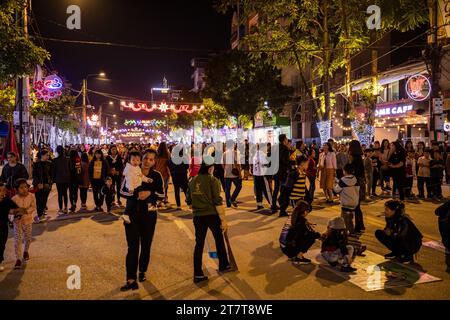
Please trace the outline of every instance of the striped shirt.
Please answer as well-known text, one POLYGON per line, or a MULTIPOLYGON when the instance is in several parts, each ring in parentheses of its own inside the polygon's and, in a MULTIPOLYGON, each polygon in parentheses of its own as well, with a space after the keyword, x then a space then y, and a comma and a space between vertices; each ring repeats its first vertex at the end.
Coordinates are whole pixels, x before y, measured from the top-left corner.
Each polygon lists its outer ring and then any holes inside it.
POLYGON ((298 177, 295 183, 294 183, 292 191, 290 196, 290 200, 294 200, 294 201, 302 199, 304 199, 306 191, 306 175, 304 172, 300 172, 298 177))

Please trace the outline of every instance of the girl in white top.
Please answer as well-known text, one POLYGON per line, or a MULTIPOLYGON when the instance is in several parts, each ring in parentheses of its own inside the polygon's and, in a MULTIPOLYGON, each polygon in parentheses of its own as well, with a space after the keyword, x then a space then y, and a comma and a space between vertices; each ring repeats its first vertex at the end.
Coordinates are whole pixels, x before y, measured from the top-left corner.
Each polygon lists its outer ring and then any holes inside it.
POLYGON ((36 205, 35 196, 29 192, 29 185, 25 179, 18 179, 16 182, 17 194, 12 199, 20 209, 19 213, 12 217, 14 229, 14 243, 16 258, 15 268, 18 269, 22 267, 22 241, 24 245, 23 258, 24 261, 29 260, 29 250, 32 238, 32 230, 33 216, 36 212, 36 205))

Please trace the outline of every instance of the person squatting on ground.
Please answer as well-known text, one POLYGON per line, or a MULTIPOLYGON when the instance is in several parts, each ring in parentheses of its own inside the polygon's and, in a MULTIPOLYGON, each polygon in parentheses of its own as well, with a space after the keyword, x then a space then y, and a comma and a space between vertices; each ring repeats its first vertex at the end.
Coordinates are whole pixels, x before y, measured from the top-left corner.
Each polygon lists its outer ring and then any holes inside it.
POLYGON ((354 235, 355 232, 353 220, 356 208, 359 202, 359 189, 360 187, 356 178, 354 174, 355 169, 353 164, 348 163, 344 167, 344 176, 336 182, 333 191, 340 196, 341 212, 341 216, 345 223, 346 228, 349 234, 350 235, 354 235))
MULTIPOLYGON (((2 182, 0 182, 0 272, 3 272, 5 270, 2 264, 4 260, 4 253, 8 236, 9 215, 13 215, 17 212, 18 207, 16 203, 7 197, 7 190, 6 185, 2 182)), ((19 210, 22 214, 24 210, 19 210)))
POLYGON ((405 212, 405 206, 403 202, 396 200, 390 200, 385 203, 385 215, 386 225, 384 230, 376 230, 375 235, 378 241, 392 251, 384 256, 387 259, 399 259, 400 263, 408 264, 414 262, 413 255, 417 253, 421 248, 423 236, 405 212))
POLYGON ((36 211, 36 203, 34 195, 29 192, 29 187, 30 187, 25 179, 18 179, 16 182, 16 186, 17 194, 12 199, 19 209, 12 217, 14 232, 14 244, 16 259, 15 269, 19 269, 22 265, 22 256, 24 261, 30 260, 29 250, 32 239, 32 231, 33 215, 36 211), (24 245, 24 249, 22 253, 22 245, 24 245))
POLYGON ((446 249, 446 254, 450 254, 450 201, 447 201, 436 209, 435 213, 438 217, 438 226, 440 234, 442 239, 442 243, 446 249))
POLYGON ((189 189, 187 201, 188 205, 192 206, 196 242, 194 252, 194 277, 193 282, 196 283, 203 281, 208 280, 208 277, 204 275, 202 268, 202 258, 205 240, 209 228, 214 236, 219 262, 219 272, 227 272, 231 270, 225 245, 223 233, 227 228, 227 224, 225 220, 225 211, 223 205, 223 200, 220 194, 221 190, 220 181, 213 176, 214 162, 212 158, 207 162, 203 162, 197 176, 192 179, 189 183, 189 189))
POLYGON ((299 265, 312 263, 311 261, 303 256, 311 247, 314 244, 315 240, 320 238, 321 234, 315 231, 312 226, 306 218, 312 209, 310 204, 303 200, 298 201, 292 214, 288 219, 282 230, 279 240, 282 252, 287 256, 290 262, 299 265))
POLYGON ((340 217, 336 217, 330 220, 329 220, 326 233, 322 235, 322 244, 321 253, 324 259, 333 267, 340 266, 340 270, 343 272, 353 272, 357 270, 351 266, 353 261, 355 252, 354 247, 348 244, 347 233, 344 220, 340 217))

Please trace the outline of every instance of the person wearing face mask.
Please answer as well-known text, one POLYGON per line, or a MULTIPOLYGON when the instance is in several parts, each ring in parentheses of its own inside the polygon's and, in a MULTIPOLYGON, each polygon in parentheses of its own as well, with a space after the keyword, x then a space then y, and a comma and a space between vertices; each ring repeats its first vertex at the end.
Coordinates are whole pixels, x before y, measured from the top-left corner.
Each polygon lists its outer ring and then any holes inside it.
POLYGON ((386 225, 383 230, 378 230, 374 233, 377 240, 390 250, 392 251, 384 256, 387 259, 399 259, 400 262, 404 264, 409 264, 414 262, 413 255, 419 251, 421 247, 423 237, 421 233, 409 217, 405 214, 405 206, 402 201, 394 200, 390 200, 385 203, 385 213, 386 225))

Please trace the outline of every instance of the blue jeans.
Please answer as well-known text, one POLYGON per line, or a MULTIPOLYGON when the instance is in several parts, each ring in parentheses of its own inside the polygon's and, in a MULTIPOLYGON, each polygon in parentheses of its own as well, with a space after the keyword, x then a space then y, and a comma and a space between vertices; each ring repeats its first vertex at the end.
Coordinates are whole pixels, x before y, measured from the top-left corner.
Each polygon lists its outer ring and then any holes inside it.
POLYGON ((227 207, 231 207, 231 203, 235 201, 236 201, 237 198, 242 188, 242 180, 237 178, 225 178, 225 189, 226 201, 227 207), (235 185, 235 189, 232 195, 230 197, 231 187, 232 183, 233 184, 235 185))

